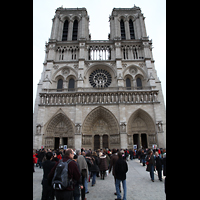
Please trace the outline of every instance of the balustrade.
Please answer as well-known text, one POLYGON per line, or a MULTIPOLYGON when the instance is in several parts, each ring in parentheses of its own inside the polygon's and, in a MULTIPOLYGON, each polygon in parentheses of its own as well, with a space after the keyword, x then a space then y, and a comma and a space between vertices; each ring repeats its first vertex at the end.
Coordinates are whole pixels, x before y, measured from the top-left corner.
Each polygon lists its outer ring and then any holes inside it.
POLYGON ((88 51, 88 60, 111 60, 111 50, 110 46, 104 45, 90 45, 88 51))
POLYGON ((143 59, 143 55, 141 47, 137 45, 122 45, 121 48, 122 59, 128 60, 132 59, 131 60, 143 59))
POLYGON ((48 93, 40 93, 40 104, 38 105, 65 105, 86 104, 107 104, 126 103, 130 104, 133 103, 149 103, 158 102, 157 95, 158 97, 158 91, 147 91, 141 92, 137 91, 133 92, 128 92, 124 91, 126 92, 103 92, 83 93, 80 92, 76 93, 64 93, 60 94, 48 93))

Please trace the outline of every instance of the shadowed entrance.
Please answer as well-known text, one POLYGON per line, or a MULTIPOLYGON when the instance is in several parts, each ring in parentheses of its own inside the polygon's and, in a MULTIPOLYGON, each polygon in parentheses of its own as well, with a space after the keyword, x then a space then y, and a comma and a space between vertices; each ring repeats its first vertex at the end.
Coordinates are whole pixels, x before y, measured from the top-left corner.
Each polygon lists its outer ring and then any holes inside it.
POLYGON ((45 141, 45 148, 56 149, 57 149, 62 146, 67 145, 68 148, 74 148, 74 128, 73 124, 69 118, 60 110, 59 111, 60 113, 54 115, 45 126, 47 126, 46 131, 46 133, 44 137, 45 141))
POLYGON ((90 112, 86 117, 83 124, 82 135, 82 146, 85 148, 97 149, 110 148, 120 148, 120 147, 119 124, 112 112, 105 108, 101 106, 99 106, 90 112))
POLYGON ((138 109, 133 113, 129 119, 128 124, 128 135, 130 135, 131 139, 129 142, 130 148, 132 148, 132 145, 137 144, 138 149, 139 148, 144 147, 142 148, 147 148, 152 147, 153 144, 156 144, 155 125, 153 120, 151 116, 145 111, 141 109, 138 109))

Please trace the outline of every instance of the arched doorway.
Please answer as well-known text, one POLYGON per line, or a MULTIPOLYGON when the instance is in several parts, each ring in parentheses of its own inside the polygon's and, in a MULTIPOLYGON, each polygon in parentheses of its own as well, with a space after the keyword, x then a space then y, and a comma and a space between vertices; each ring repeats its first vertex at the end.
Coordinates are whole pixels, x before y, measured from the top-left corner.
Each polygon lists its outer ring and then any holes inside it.
POLYGON ((151 116, 145 111, 141 109, 138 109, 133 113, 129 119, 128 124, 128 133, 132 138, 132 143, 129 143, 131 149, 132 147, 132 145, 137 144, 137 147, 140 148, 147 148, 152 147, 153 144, 156 144, 155 129, 155 125, 153 120, 151 116))
POLYGON ((94 150, 100 149, 100 136, 98 135, 94 135, 94 150))
POLYGON ((46 125, 46 129, 44 137, 44 141, 43 143, 45 148, 56 149, 57 149, 65 145, 67 145, 68 148, 74 148, 74 135, 75 131, 74 130, 74 126, 70 119, 63 113, 61 112, 52 117, 46 125))
POLYGON ((100 149, 107 148, 120 148, 119 123, 113 114, 113 113, 104 107, 100 106, 90 112, 86 117, 83 124, 82 135, 82 145, 84 148, 93 149, 93 150, 97 148, 99 144, 100 148, 100 149), (92 138, 89 141, 88 138, 92 138), (100 142, 100 146, 99 143, 98 142, 100 142))
POLYGON ((109 148, 108 135, 103 135, 103 149, 109 148))

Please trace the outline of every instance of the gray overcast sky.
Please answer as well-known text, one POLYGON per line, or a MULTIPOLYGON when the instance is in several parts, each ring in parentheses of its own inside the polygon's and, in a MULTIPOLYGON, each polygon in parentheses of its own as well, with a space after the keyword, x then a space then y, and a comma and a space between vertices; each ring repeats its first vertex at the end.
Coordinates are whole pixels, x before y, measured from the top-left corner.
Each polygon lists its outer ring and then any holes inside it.
POLYGON ((43 70, 43 64, 45 56, 45 41, 49 42, 48 41, 50 37, 52 25, 52 19, 55 15, 55 11, 58 7, 63 6, 63 8, 77 8, 86 7, 90 20, 89 28, 91 35, 91 40, 108 40, 108 33, 110 33, 109 20, 109 16, 111 13, 113 8, 129 8, 134 7, 134 4, 141 8, 142 12, 146 18, 145 17, 145 22, 147 34, 153 43, 153 55, 155 62, 155 67, 157 71, 157 75, 161 81, 163 96, 164 94, 165 107, 166 105, 166 0, 72 0, 33 0, 33 108, 34 110, 35 99, 36 97, 37 85, 41 77, 41 74, 43 70))

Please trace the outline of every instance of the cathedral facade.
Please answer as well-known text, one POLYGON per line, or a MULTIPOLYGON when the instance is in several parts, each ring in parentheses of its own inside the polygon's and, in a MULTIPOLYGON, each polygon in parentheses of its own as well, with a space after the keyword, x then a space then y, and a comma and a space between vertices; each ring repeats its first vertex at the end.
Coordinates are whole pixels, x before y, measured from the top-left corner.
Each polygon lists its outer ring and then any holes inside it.
POLYGON ((137 145, 137 147, 152 148, 152 145, 156 145, 160 148, 166 148, 166 114, 163 96, 160 81, 155 70, 154 61, 152 54, 152 42, 147 35, 145 26, 144 17, 139 7, 134 6, 133 8, 114 8, 109 18, 110 26, 110 33, 107 40, 91 40, 91 35, 89 32, 89 17, 86 8, 57 8, 52 24, 51 36, 45 46, 45 60, 43 64, 43 70, 38 85, 33 118, 33 148, 41 148, 41 147, 53 149, 62 148, 65 144, 69 148, 81 149, 82 147, 87 149, 118 148, 133 148, 133 145, 137 145))

